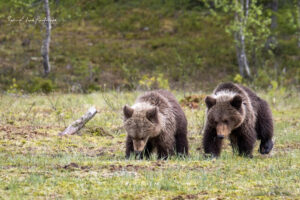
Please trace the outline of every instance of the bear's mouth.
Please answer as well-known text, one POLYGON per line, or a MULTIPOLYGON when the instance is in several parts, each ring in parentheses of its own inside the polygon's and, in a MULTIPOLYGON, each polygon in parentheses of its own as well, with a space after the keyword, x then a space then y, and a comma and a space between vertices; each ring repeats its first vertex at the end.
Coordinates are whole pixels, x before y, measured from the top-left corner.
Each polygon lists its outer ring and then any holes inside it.
POLYGON ((225 137, 224 135, 217 135, 217 138, 222 139, 226 138, 225 137))

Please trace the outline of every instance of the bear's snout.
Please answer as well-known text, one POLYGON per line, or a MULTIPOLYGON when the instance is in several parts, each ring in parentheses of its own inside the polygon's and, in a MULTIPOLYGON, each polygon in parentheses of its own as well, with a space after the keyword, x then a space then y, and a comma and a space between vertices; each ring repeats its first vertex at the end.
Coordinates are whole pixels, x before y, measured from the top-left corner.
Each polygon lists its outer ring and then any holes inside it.
POLYGON ((137 152, 142 152, 144 149, 146 145, 148 139, 143 139, 145 140, 133 140, 134 151, 137 152))
POLYGON ((222 139, 228 136, 230 133, 231 132, 228 126, 229 125, 227 125, 223 123, 219 124, 217 126, 217 137, 221 139, 222 139))

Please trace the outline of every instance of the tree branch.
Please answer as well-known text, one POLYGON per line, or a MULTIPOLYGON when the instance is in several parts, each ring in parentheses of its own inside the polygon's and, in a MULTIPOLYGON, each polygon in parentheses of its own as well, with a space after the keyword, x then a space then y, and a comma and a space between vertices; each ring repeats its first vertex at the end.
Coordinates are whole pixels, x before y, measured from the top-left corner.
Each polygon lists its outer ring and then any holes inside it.
POLYGON ((76 133, 81 129, 83 128, 86 123, 96 115, 97 111, 95 107, 90 107, 92 108, 89 108, 88 112, 80 118, 69 125, 63 132, 59 133, 60 136, 67 135, 72 135, 76 133))

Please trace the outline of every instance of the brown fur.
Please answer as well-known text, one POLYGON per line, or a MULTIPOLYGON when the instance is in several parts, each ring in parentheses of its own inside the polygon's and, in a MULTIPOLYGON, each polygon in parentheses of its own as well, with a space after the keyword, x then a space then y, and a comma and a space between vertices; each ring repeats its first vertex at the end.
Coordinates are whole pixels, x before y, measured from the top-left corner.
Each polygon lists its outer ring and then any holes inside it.
POLYGON ((170 155, 172 155, 176 152, 177 154, 188 155, 187 126, 187 121, 184 113, 175 98, 170 92, 163 90, 158 90, 156 91, 148 92, 138 97, 134 105, 130 107, 126 105, 123 110, 124 114, 124 126, 127 132, 126 147, 126 157, 128 158, 134 152, 142 158, 144 154, 148 158, 155 148, 158 154, 158 158, 166 158, 170 155))
POLYGON ((205 100, 207 106, 206 119, 204 131, 203 144, 205 153, 215 156, 219 156, 221 151, 222 143, 224 137, 229 137, 233 150, 238 150, 239 154, 252 157, 252 153, 256 140, 256 139, 261 140, 260 148, 259 150, 261 154, 266 154, 270 152, 273 147, 273 143, 272 139, 273 135, 273 124, 271 111, 266 101, 265 101, 260 98, 253 92, 250 89, 240 85, 231 83, 222 83, 214 91, 212 96, 208 96, 205 100))

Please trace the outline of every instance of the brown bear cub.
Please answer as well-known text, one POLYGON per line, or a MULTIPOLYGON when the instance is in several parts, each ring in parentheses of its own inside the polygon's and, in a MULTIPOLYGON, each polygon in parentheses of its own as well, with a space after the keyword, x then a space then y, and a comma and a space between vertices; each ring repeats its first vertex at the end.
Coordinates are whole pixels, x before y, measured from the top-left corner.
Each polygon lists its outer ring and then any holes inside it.
POLYGON ((206 97, 205 102, 207 107, 206 116, 206 121, 204 129, 203 144, 205 153, 217 157, 220 155, 223 140, 225 137, 229 137, 233 151, 237 150, 241 156, 242 155, 252 157, 252 152, 257 139, 261 141, 259 151, 262 154, 267 154, 273 149, 273 143, 272 139, 273 135, 273 127, 272 114, 268 104, 247 87, 232 83, 223 83, 218 85, 211 96, 206 97))
POLYGON ((149 158, 151 153, 156 149, 159 159, 165 159, 170 155, 174 155, 175 153, 182 155, 188 155, 187 125, 187 121, 184 113, 174 96, 170 92, 163 90, 154 91, 148 92, 138 97, 135 103, 132 107, 125 105, 123 109, 124 115, 124 126, 127 132, 126 147, 126 158, 129 158, 132 153, 137 157, 142 158, 144 157, 149 158))

